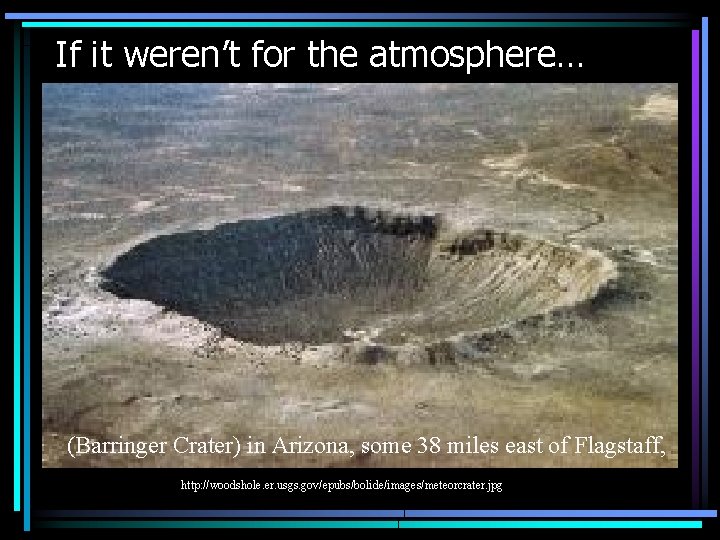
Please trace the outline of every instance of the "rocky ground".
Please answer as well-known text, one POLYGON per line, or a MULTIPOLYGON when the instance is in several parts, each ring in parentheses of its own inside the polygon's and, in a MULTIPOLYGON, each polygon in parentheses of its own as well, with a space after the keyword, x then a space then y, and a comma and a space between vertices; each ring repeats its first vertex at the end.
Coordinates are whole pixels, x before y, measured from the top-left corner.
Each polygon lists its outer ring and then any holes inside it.
POLYGON ((677 95, 674 86, 656 85, 114 85, 45 85, 43 94, 43 461, 45 466, 480 466, 676 467, 677 463, 678 282, 677 95), (533 310, 538 283, 518 297, 523 265, 504 273, 473 258, 460 270, 439 272, 443 285, 413 314, 446 313, 442 332, 415 324, 411 339, 424 345, 391 354, 374 326, 348 325, 342 339, 264 342, 242 334, 231 335, 206 317, 131 293, 119 296, 103 285, 107 271, 122 254, 161 235, 176 235, 249 219, 266 219, 334 205, 380 208, 409 215, 441 215, 451 231, 491 230, 567 253, 592 253, 612 269, 576 299, 533 310), (222 438, 345 440, 356 449, 362 441, 413 441, 422 436, 464 441, 469 436, 498 441, 560 438, 567 433, 614 441, 662 434, 667 456, 659 456, 447 455, 357 456, 264 454, 231 460, 226 456, 168 454, 144 459, 103 455, 74 460, 65 452, 68 437, 81 434, 97 440, 171 440, 180 435, 222 438), (490 309, 477 300, 491 290, 513 299, 495 311, 514 316, 486 319, 490 309), (497 273, 492 289, 477 288, 483 274, 497 273), (442 309, 442 296, 458 310, 442 309), (449 339, 456 327, 463 340, 449 339))

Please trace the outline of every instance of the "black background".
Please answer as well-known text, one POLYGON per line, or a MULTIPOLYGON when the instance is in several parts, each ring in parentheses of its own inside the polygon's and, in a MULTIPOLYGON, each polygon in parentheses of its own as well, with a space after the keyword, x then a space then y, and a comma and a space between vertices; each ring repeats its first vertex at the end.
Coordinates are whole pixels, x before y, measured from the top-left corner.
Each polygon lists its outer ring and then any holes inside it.
MULTIPOLYGON (((589 28, 501 29, 481 28, 425 29, 179 29, 23 30, 23 40, 29 47, 31 65, 32 227, 31 279, 37 284, 40 280, 41 189, 42 178, 41 161, 41 83, 46 82, 212 82, 653 82, 678 83, 680 105, 679 138, 679 260, 690 262, 690 28, 699 28, 699 20, 691 18, 687 28, 589 28), (489 38, 493 45, 552 46, 559 61, 583 61, 583 68, 475 68, 470 76, 461 69, 380 69, 366 67, 371 45, 387 45, 391 39, 399 45, 484 45, 489 38), (153 45, 177 46, 211 44, 221 47, 224 39, 232 39, 243 48, 244 67, 234 68, 221 61, 221 68, 126 68, 121 47, 153 45), (88 43, 94 40, 114 45, 114 68, 57 68, 57 40, 83 39, 86 55, 88 43), (357 68, 309 68, 304 51, 309 40, 323 40, 336 46, 354 45, 359 51, 357 68), (249 46, 258 38, 269 44, 295 46, 297 55, 288 68, 254 69, 248 63, 249 46)), ((584 509, 591 508, 689 508, 691 504, 690 452, 690 264, 680 267, 679 366, 679 467, 675 469, 185 469, 42 469, 41 464, 41 393, 40 288, 31 288, 33 312, 32 403, 32 507, 34 511, 53 509, 230 508, 236 509, 323 508, 351 509, 472 508, 584 509), (503 493, 428 490, 418 491, 337 490, 329 494, 321 491, 192 491, 180 489, 180 480, 207 480, 214 481, 246 480, 299 482, 325 480, 458 481, 503 482, 503 493)), ((6 21, 6 43, 12 51, 12 27, 6 21)), ((7 87, 12 88, 12 62, 6 63, 7 87)), ((12 140, 12 124, 7 121, 4 136, 12 140)), ((6 218, 7 231, 13 228, 6 218)))
POLYGON ((393 28, 246 29, 242 28, 186 29, 74 29, 30 29, 34 80, 36 75, 46 82, 242 82, 500 82, 674 82, 689 78, 690 39, 688 29, 664 28, 393 28), (425 45, 429 50, 438 45, 486 46, 487 39, 499 46, 552 46, 558 62, 582 62, 583 67, 542 68, 535 63, 527 68, 498 67, 495 52, 492 66, 475 68, 468 77, 465 68, 371 68, 369 61, 372 45, 388 46, 392 39, 396 45, 425 45), (219 67, 191 68, 180 66, 157 68, 151 66, 128 68, 122 47, 185 46, 215 45, 220 51, 226 38, 233 40, 240 47, 241 68, 230 68, 228 53, 221 51, 219 67), (358 65, 352 68, 338 67, 313 68, 309 66, 307 48, 310 39, 318 46, 321 39, 339 48, 350 44, 358 50, 358 65), (261 39, 265 41, 264 45, 294 46, 287 68, 253 67, 251 47, 254 42, 261 39), (98 45, 98 65, 100 65, 99 46, 104 39, 112 47, 113 68, 91 67, 90 44, 95 40, 98 45), (76 39, 84 40, 74 68, 56 68, 59 56, 58 40, 66 41, 64 61, 69 65, 69 44, 76 39))

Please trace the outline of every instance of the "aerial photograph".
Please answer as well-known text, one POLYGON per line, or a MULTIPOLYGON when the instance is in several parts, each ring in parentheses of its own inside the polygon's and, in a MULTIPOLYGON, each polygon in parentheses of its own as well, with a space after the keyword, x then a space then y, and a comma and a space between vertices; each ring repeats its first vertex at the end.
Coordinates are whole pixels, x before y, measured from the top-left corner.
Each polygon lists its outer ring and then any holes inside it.
POLYGON ((678 94, 676 84, 419 83, 415 84, 63 84, 42 85, 42 462, 44 467, 600 467, 678 467, 678 94), (663 453, 595 452, 502 451, 508 441, 558 441, 567 435, 619 442, 661 436, 663 453), (73 436, 98 447, 114 441, 169 441, 169 450, 140 456, 132 452, 91 452, 77 457, 68 452, 73 436), (241 442, 257 452, 204 451, 209 440, 241 442), (413 451, 360 451, 374 442, 377 449, 409 441, 413 451), (501 452, 472 451, 477 441, 496 441, 501 452), (439 451, 421 451, 421 443, 439 442, 439 451))

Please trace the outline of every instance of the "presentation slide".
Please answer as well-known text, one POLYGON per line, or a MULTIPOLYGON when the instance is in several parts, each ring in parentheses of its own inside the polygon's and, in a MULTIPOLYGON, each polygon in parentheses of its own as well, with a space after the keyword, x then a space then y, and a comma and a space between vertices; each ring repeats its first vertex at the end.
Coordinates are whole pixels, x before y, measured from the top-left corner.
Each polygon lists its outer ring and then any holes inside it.
POLYGON ((4 199, 8 250, 12 252, 13 289, 6 292, 6 510, 15 535, 73 529, 175 529, 360 529, 646 529, 691 529, 703 535, 717 528, 717 490, 713 482, 717 370, 709 366, 708 211, 711 106, 713 16, 686 5, 607 6, 575 14, 555 6, 448 5, 429 10, 408 4, 300 5, 211 2, 193 4, 7 2, 4 17, 4 172, 12 187, 4 199))

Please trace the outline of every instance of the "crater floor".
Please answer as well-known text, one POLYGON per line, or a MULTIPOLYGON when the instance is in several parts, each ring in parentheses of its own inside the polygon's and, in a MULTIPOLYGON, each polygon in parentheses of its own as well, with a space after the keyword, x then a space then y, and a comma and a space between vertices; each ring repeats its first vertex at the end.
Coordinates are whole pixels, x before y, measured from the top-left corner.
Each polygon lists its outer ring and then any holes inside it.
POLYGON ((262 345, 298 342, 313 344, 342 341, 353 335, 373 335, 375 344, 392 344, 412 341, 431 342, 469 332, 480 334, 526 318, 576 304, 591 298, 615 273, 614 263, 600 253, 488 230, 461 232, 444 229, 438 216, 407 215, 362 207, 330 207, 279 216, 219 225, 211 229, 157 236, 124 252, 103 271, 105 289, 123 298, 143 299, 212 324, 233 338, 262 345))

